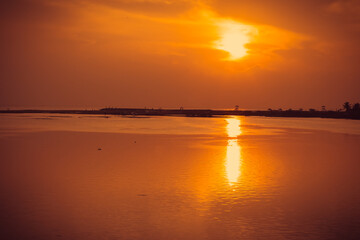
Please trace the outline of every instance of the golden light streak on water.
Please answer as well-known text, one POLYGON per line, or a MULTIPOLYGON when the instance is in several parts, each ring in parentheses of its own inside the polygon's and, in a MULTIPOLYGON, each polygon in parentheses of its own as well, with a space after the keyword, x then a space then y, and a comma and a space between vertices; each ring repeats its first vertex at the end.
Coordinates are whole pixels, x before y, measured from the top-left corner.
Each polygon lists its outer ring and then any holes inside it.
POLYGON ((238 180, 241 174, 241 165, 242 161, 241 152, 241 147, 239 144, 237 137, 242 134, 241 127, 240 128, 241 122, 239 119, 233 118, 228 118, 230 119, 226 119, 227 123, 228 123, 226 128, 228 137, 230 138, 228 141, 227 148, 225 166, 227 179, 230 186, 234 185, 238 180))
POLYGON ((242 132, 240 125, 241 125, 241 121, 239 119, 233 118, 228 118, 230 119, 226 119, 227 123, 226 130, 227 130, 227 134, 229 138, 236 138, 243 133, 242 132))

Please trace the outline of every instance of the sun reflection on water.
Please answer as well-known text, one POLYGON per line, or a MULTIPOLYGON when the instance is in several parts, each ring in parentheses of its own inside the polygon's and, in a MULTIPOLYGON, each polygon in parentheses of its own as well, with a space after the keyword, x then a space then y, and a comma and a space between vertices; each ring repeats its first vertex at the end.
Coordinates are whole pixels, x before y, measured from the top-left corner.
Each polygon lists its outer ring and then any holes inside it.
POLYGON ((228 137, 229 137, 227 147, 225 167, 226 169, 226 175, 230 186, 234 185, 238 180, 241 174, 241 171, 240 171, 242 159, 241 154, 241 147, 239 144, 237 137, 238 136, 242 134, 241 128, 240 126, 241 122, 239 119, 233 118, 228 118, 230 119, 226 119, 227 123, 228 123, 226 128, 228 137))

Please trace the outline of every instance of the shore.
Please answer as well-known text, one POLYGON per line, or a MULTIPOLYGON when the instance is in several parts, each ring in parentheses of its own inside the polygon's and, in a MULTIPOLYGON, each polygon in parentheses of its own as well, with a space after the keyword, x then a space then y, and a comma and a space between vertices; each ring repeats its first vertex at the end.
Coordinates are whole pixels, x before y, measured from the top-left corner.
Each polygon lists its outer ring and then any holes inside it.
POLYGON ((228 115, 245 116, 254 116, 277 117, 289 117, 312 118, 324 118, 347 119, 360 119, 360 112, 331 111, 318 111, 314 110, 312 111, 290 110, 270 110, 266 111, 256 110, 222 110, 200 109, 157 109, 135 108, 104 108, 97 110, 38 110, 34 109, 18 110, 0 110, 0 113, 6 114, 36 113, 65 114, 84 114, 107 115, 130 115, 134 116, 138 115, 143 116, 174 116, 197 117, 203 117, 224 116, 228 115))

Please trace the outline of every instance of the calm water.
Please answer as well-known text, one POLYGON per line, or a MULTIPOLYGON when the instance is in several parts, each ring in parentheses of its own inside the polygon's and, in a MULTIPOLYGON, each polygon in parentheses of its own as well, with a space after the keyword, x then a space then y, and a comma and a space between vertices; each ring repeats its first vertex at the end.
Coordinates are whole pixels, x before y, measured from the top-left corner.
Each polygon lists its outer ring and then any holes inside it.
POLYGON ((105 117, 85 115, 18 114, 14 115, 0 115, 0 203, 1 239, 187 239, 347 239, 360 239, 360 121, 344 120, 268 118, 256 117, 200 118, 161 117, 145 118, 105 117))

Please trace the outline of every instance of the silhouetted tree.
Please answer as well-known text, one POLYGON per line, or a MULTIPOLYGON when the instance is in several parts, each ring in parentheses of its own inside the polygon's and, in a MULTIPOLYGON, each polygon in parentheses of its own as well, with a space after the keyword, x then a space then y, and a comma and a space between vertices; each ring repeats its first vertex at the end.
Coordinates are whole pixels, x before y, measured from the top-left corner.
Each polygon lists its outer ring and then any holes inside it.
POLYGON ((351 110, 351 104, 349 102, 345 102, 343 105, 343 107, 347 113, 348 112, 351 110))
POLYGON ((360 110, 360 104, 358 103, 354 103, 356 104, 353 104, 352 110, 355 112, 359 112, 360 110))
POLYGON ((239 106, 237 105, 236 104, 234 110, 237 111, 239 110, 239 106))

